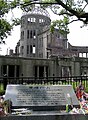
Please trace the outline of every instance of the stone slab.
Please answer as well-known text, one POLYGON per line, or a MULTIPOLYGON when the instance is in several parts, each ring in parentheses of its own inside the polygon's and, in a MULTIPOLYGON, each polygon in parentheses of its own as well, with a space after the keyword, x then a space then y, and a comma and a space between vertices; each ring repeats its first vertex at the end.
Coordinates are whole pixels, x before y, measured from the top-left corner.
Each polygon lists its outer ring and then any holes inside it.
POLYGON ((23 116, 8 116, 0 117, 0 120, 88 120, 88 115, 80 114, 46 114, 48 115, 42 114, 43 115, 39 114, 37 115, 23 116))
POLYGON ((79 106, 79 103, 76 96, 74 91, 71 85, 7 85, 7 87, 5 95, 5 100, 6 100, 10 99, 12 102, 12 106, 15 107, 29 107, 30 109, 37 110, 52 110, 65 109, 66 104, 70 104, 69 105, 73 104, 75 106, 79 106))

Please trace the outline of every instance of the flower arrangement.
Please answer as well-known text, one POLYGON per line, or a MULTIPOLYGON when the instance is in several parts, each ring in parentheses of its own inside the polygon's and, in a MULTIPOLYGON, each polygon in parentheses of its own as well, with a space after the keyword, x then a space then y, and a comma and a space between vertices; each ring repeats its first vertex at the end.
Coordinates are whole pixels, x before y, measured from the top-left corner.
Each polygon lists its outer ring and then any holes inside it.
POLYGON ((4 116, 10 114, 11 112, 11 106, 12 104, 10 100, 3 101, 5 100, 1 97, 0 100, 0 116, 4 116))

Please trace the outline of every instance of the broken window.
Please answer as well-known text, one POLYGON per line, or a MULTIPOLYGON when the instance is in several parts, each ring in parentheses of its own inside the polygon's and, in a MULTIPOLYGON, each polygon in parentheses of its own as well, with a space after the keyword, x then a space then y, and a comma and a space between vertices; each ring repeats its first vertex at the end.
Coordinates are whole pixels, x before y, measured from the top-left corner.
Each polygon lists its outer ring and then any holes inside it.
POLYGON ((27 30, 27 39, 29 39, 29 30, 27 30))
POLYGON ((29 54, 29 45, 27 45, 27 54, 29 54))
POLYGON ((35 45, 30 45, 30 53, 36 54, 35 53, 35 45))
POLYGON ((48 76, 49 72, 48 74, 49 67, 47 66, 34 66, 34 73, 35 77, 44 78, 48 77, 48 76))
POLYGON ((33 37, 35 40, 36 36, 36 30, 34 30, 33 33, 33 37))
POLYGON ((30 45, 30 53, 32 53, 32 45, 30 45))
POLYGON ((36 18, 28 18, 28 22, 32 22, 30 23, 36 22, 36 18))
POLYGON ((35 45, 33 45, 33 52, 35 55, 35 45))

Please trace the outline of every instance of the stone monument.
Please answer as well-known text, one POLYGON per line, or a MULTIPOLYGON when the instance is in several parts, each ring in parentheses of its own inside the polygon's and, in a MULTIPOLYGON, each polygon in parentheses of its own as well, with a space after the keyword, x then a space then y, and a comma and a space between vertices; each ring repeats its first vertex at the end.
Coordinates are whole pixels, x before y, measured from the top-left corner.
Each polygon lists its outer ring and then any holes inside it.
POLYGON ((21 108, 23 107, 28 108, 34 111, 47 111, 62 110, 66 109, 66 104, 71 105, 73 105, 75 107, 79 107, 79 103, 77 99, 74 91, 71 85, 7 85, 7 87, 5 95, 5 100, 6 100, 10 99, 12 102, 12 107, 15 108, 21 108))

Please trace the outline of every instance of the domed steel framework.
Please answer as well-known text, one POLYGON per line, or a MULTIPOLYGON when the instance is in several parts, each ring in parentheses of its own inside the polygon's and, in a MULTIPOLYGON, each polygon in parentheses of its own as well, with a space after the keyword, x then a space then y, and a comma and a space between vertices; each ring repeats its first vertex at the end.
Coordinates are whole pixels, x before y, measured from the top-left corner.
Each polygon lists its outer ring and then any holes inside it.
MULTIPOLYGON (((28 7, 30 7, 29 5, 26 9, 26 11, 21 18, 21 31, 20 46, 20 55, 18 56, 25 57, 41 57, 46 56, 46 48, 45 50, 43 49, 44 45, 46 45, 46 43, 43 43, 43 35, 40 35, 42 33, 44 28, 47 26, 47 27, 50 26, 51 22, 51 21, 48 11, 43 9, 38 6, 34 7, 31 11, 28 11, 27 9, 31 9, 28 7), (39 38, 39 34, 40 36, 39 38), (41 46, 42 44, 43 46, 41 46)), ((48 36, 47 33, 46 35, 48 36)))
MULTIPOLYGON (((38 6, 35 7, 30 11, 22 13, 25 15, 28 14, 37 14, 46 16, 50 18, 50 16, 47 10, 44 9, 38 6)), ((27 7, 26 9, 28 9, 27 7)))

